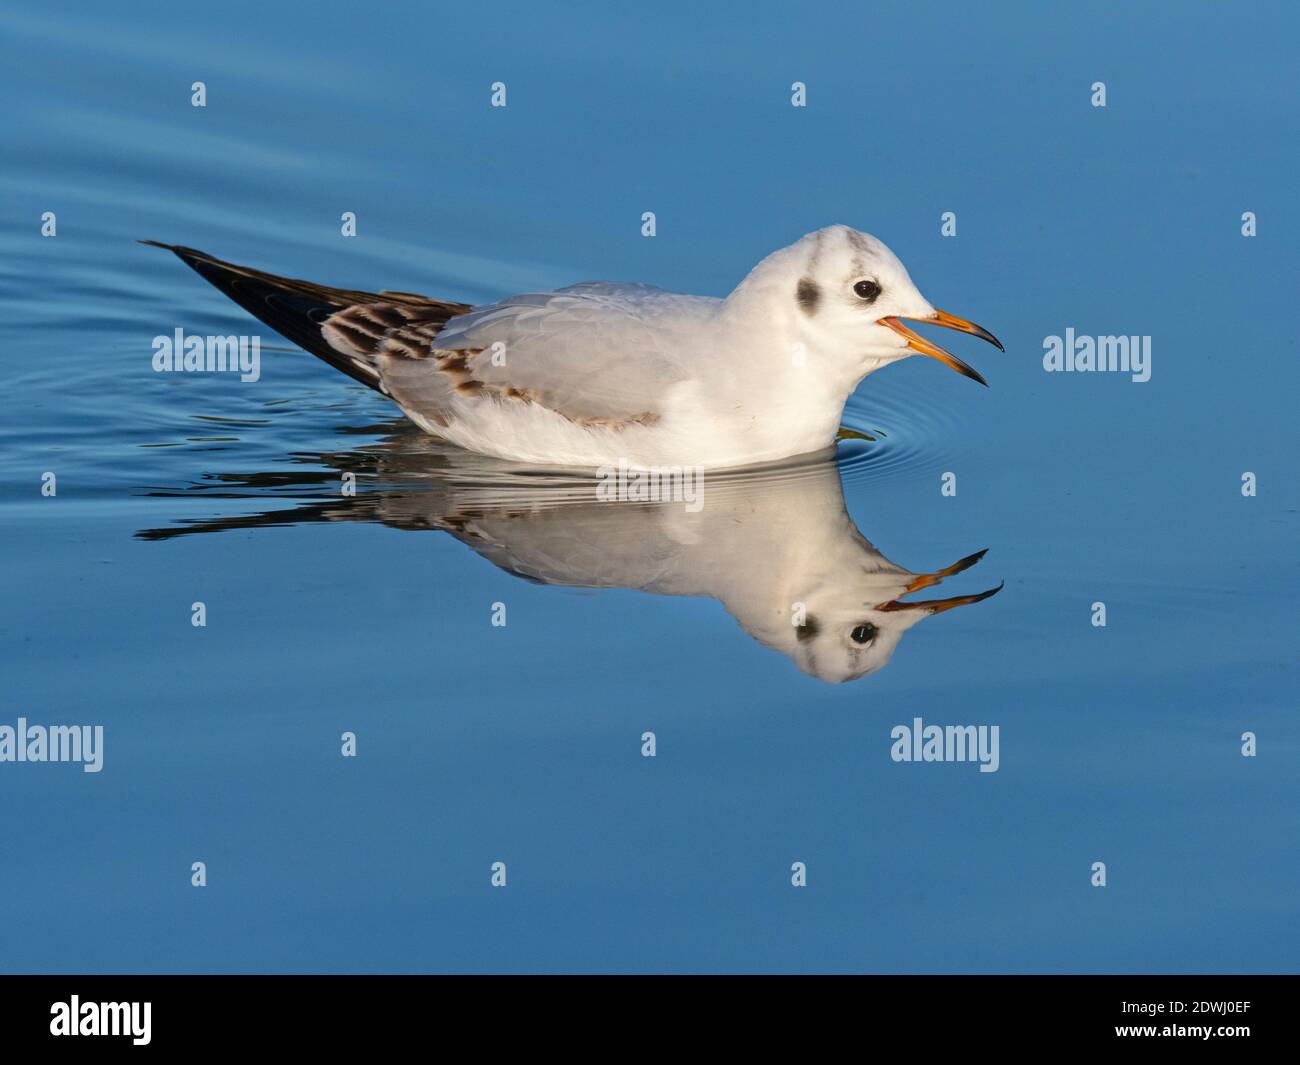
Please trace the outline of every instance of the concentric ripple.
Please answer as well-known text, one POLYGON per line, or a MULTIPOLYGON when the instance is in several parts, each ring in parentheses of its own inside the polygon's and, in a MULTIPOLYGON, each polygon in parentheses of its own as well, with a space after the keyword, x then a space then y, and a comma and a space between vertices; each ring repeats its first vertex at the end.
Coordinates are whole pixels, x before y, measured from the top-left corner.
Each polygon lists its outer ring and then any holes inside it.
POLYGON ((876 438, 871 441, 848 439, 839 443, 839 462, 845 484, 888 479, 931 466, 948 453, 966 430, 964 408, 937 404, 923 374, 904 367, 886 370, 869 378, 849 401, 842 420, 845 426, 876 438))

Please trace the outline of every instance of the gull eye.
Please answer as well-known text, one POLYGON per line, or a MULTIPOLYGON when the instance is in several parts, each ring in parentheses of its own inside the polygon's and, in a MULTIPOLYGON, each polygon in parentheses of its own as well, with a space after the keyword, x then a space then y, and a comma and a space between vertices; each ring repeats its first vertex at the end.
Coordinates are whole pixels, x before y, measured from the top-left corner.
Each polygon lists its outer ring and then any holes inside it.
POLYGON ((876 627, 870 623, 864 623, 856 627, 851 631, 850 636, 853 641, 858 644, 863 645, 871 643, 874 639, 877 633, 876 627))
POLYGON ((870 280, 861 280, 853 286, 855 294, 865 301, 872 302, 879 296, 882 290, 880 285, 874 281, 870 280))

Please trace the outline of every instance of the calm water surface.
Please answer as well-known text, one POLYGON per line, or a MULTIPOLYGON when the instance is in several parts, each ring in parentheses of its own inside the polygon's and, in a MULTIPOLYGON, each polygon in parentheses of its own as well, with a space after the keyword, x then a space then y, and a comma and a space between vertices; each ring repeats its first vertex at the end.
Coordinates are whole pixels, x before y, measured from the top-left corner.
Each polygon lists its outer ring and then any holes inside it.
POLYGON ((105 768, 0 763, 0 966, 8 970, 1294 970, 1297 947, 1296 440, 1294 15, 1281 5, 1228 14, 1190 4, 1176 18, 1057 9, 1036 15, 791 12, 777 7, 705 14, 495 11, 488 27, 466 10, 371 19, 326 6, 307 21, 257 5, 139 5, 131 16, 18 3, 3 14, 0 314, 5 380, 0 722, 102 723, 105 768), (418 433, 390 404, 264 330, 171 256, 133 242, 174 241, 294 277, 475 301, 600 277, 722 295, 767 251, 834 221, 886 239, 933 302, 994 329, 1007 354, 959 337, 951 345, 990 379, 988 391, 919 358, 868 378, 845 420, 871 437, 781 471, 707 484, 705 508, 595 505, 582 490, 460 453, 418 433), (1000 769, 892 762, 890 729, 914 720, 1000 727, 1000 769), (262 379, 152 373, 152 337, 262 333, 262 379), (1152 379, 1043 372, 1043 338, 1066 332, 1152 336, 1152 379), (995 597, 939 612, 894 610, 872 656, 848 656, 841 635, 862 602, 896 602, 912 580, 959 569, 904 601, 995 597), (771 608, 802 597, 823 631, 801 641, 771 608), (1108 81, 1108 108, 1088 107, 1088 85, 1108 81), (487 107, 492 81, 508 83, 509 107, 487 107), (794 79, 809 83, 809 107, 788 106, 794 79), (507 889, 487 885, 492 862, 508 863, 507 889), (1240 236, 1242 211, 1258 213, 1259 237, 1240 236), (944 210, 958 213, 958 238, 939 236, 944 210), (207 862, 208 887, 190 887, 191 862, 207 862), (357 213, 358 237, 339 236, 341 212, 357 213), (343 731, 358 735, 358 757, 339 757, 343 731), (193 81, 207 82, 208 107, 190 107, 193 81), (42 212, 57 213, 58 237, 40 237, 42 212), (657 212, 658 236, 639 236, 644 210, 657 212), (789 885, 794 861, 807 863, 808 888, 789 885))

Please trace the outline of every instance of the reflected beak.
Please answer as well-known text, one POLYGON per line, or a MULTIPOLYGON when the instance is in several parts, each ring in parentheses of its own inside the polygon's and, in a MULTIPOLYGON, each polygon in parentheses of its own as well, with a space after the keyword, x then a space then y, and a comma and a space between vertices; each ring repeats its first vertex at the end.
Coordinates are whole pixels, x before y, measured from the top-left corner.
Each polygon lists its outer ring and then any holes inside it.
POLYGON ((907 585, 906 590, 903 594, 907 594, 937 585, 945 578, 959 574, 979 562, 988 553, 986 548, 961 559, 957 562, 934 573, 918 575, 907 585))
MULTIPOLYGON (((960 373, 987 387, 987 382, 978 372, 956 356, 921 336, 903 324, 902 318, 890 316, 879 320, 878 324, 894 331, 904 338, 911 349, 934 358, 960 373)), ((1004 351, 1003 345, 989 332, 976 324, 942 311, 935 311, 933 317, 907 320, 927 322, 980 337, 1004 351)))
POLYGON ((891 601, 877 605, 875 609, 882 611, 923 610, 933 615, 958 607, 983 601, 998 593, 1002 589, 1003 583, 998 586, 977 594, 952 597, 944 599, 910 602, 891 601))

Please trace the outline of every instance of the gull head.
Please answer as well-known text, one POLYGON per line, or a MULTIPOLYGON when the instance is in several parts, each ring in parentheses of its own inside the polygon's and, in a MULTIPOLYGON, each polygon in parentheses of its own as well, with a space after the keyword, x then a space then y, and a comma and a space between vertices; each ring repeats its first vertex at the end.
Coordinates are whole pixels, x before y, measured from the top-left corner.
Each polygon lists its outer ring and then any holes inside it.
POLYGON ((984 385, 983 377, 961 359, 913 331, 905 322, 916 321, 973 334, 1004 350, 995 336, 976 324, 934 308, 920 292, 902 263, 884 243, 871 235, 841 224, 815 231, 764 259, 732 295, 747 304, 751 295, 778 309, 780 320, 789 324, 793 341, 838 362, 848 362, 860 377, 882 366, 915 353, 925 354, 984 385))
POLYGON ((829 683, 842 683, 875 673, 889 664, 904 634, 923 619, 960 607, 984 601, 1000 592, 1002 584, 978 593, 925 600, 907 600, 902 597, 939 583, 944 577, 960 573, 980 560, 986 552, 980 551, 934 574, 916 575, 890 566, 865 573, 856 580, 843 578, 807 591, 803 624, 793 629, 793 640, 788 652, 802 671, 829 683), (882 593, 890 598, 877 599, 882 593))
POLYGON ((795 642, 788 653, 800 670, 827 683, 839 684, 873 674, 888 665, 904 633, 927 615, 920 609, 903 613, 886 613, 876 608, 857 604, 850 608, 809 613, 807 624, 795 630, 795 642))

